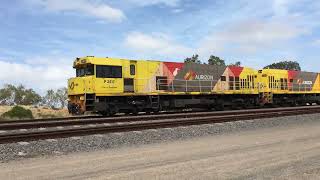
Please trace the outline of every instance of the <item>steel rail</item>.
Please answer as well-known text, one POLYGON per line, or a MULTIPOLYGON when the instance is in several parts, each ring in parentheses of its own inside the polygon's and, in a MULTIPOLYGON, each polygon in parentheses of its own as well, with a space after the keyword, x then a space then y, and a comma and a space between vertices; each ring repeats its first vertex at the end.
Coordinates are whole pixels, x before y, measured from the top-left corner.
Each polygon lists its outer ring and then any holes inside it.
POLYGON ((309 106, 307 107, 283 108, 254 109, 248 110, 227 111, 213 112, 193 112, 174 114, 149 115, 138 116, 120 117, 110 117, 104 118, 100 117, 98 118, 72 119, 67 119, 63 121, 61 120, 54 120, 46 121, 48 120, 38 121, 16 121, 12 122, 0 123, 0 130, 10 130, 23 129, 42 128, 46 128, 60 126, 84 125, 95 124, 109 123, 132 122, 145 121, 166 119, 189 118, 197 118, 209 116, 221 116, 237 114, 260 113, 276 112, 280 112, 286 110, 294 111, 301 110, 309 109, 316 110, 320 109, 320 106, 309 106))
POLYGON ((103 133, 125 132, 132 131, 139 131, 149 129, 170 128, 182 126, 198 125, 207 124, 238 121, 254 119, 271 118, 283 116, 292 116, 302 114, 309 114, 320 113, 320 109, 304 109, 293 111, 287 110, 275 112, 254 113, 250 114, 224 115, 226 116, 211 116, 195 118, 186 118, 171 120, 173 119, 165 120, 161 120, 139 123, 131 124, 117 125, 98 127, 91 127, 70 129, 56 130, 45 131, 37 132, 28 132, 12 134, 6 134, 0 135, 0 144, 6 143, 10 143, 22 141, 29 141, 45 139, 52 138, 62 138, 74 136, 82 136, 103 133))
POLYGON ((18 123, 25 122, 23 123, 33 122, 50 121, 61 121, 68 120, 79 119, 83 119, 98 118, 103 116, 95 115, 84 115, 82 116, 78 116, 62 117, 46 118, 32 119, 28 119, 12 120, 0 119, 0 124, 14 123, 18 123))
MULTIPOLYGON (((104 119, 125 118, 134 118, 138 117, 143 118, 146 116, 151 116, 155 117, 160 116, 181 115, 185 115, 189 113, 220 113, 224 114, 225 113, 230 114, 233 112, 235 113, 239 111, 251 111, 258 110, 258 111, 262 110, 256 107, 255 108, 251 108, 242 110, 236 110, 216 111, 212 112, 204 111, 198 111, 174 112, 168 111, 170 112, 163 112, 155 114, 140 114, 133 116, 126 116, 118 115, 110 117, 106 117, 99 115, 84 115, 65 117, 46 118, 34 119, 26 119, 12 120, 0 119, 0 125, 3 124, 25 123, 36 123, 45 121, 47 122, 51 121, 53 122, 64 121, 75 120, 96 119, 104 119)), ((262 109, 267 111, 289 108, 315 108, 320 107, 320 105, 316 105, 318 106, 308 106, 290 107, 272 108, 268 108, 262 107, 262 109)))

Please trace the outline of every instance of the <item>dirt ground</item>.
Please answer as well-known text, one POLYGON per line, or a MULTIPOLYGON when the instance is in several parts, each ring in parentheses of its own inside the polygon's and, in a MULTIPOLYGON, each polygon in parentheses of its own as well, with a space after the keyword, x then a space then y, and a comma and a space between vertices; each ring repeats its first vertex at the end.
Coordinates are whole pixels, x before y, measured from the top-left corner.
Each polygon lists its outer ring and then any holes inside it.
POLYGON ((55 157, 28 159, 16 162, 11 162, 0 165, 0 179, 148 179, 254 179, 319 179, 320 175, 320 122, 301 125, 294 125, 285 128, 281 127, 235 133, 225 135, 206 137, 184 141, 179 141, 162 144, 147 145, 138 147, 132 147, 95 152, 82 153, 66 155, 55 157))
MULTIPOLYGON (((27 106, 23 106, 23 107, 31 110, 34 117, 35 118, 43 118, 60 117, 65 117, 70 116, 67 109, 54 110, 49 108, 41 107, 35 107, 27 106)), ((0 116, 4 113, 10 110, 13 106, 7 106, 1 105, 0 108, 0 116)))

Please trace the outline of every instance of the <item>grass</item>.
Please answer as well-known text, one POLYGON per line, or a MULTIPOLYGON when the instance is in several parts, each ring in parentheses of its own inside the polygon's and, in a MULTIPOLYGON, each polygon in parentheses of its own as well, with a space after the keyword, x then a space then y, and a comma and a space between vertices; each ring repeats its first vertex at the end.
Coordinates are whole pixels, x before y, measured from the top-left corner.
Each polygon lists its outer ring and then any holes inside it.
POLYGON ((27 109, 23 107, 19 106, 14 106, 13 108, 6 112, 1 115, 1 118, 8 119, 33 119, 33 115, 30 109, 27 109))
MULTIPOLYGON (((54 110, 49 108, 41 107, 21 106, 23 107, 23 108, 31 110, 33 117, 33 118, 37 119, 42 118, 49 118, 62 117, 66 117, 70 116, 67 109, 54 110)), ((15 106, 0 106, 0 116, 6 112, 12 109, 15 106)))

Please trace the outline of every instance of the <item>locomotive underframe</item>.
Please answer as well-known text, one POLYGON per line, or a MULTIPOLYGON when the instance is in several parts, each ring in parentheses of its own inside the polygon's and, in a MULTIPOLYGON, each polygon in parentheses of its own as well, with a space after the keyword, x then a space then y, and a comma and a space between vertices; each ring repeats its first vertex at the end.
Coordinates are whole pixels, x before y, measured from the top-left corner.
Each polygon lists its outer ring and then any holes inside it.
MULTIPOLYGON (((69 108, 69 112, 75 114, 80 114, 84 112, 93 112, 109 116, 117 113, 136 114, 139 112, 156 112, 165 110, 166 111, 184 109, 189 109, 200 108, 210 110, 224 110, 225 108, 236 109, 242 109, 266 106, 293 106, 310 104, 315 103, 320 104, 320 94, 272 94, 272 101, 264 101, 264 97, 263 94, 225 94, 203 95, 155 95, 133 96, 96 96, 93 94, 86 94, 85 101, 85 108, 69 108)), ((70 102, 69 107, 77 107, 78 105, 70 102)))

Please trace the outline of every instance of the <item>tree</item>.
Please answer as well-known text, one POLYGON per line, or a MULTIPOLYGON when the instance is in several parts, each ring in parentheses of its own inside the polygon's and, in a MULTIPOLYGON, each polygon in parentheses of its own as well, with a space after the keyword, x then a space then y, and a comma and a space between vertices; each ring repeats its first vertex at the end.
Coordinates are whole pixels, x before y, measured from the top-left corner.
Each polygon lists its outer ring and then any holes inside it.
POLYGON ((201 64, 201 61, 199 60, 199 56, 200 55, 197 54, 193 55, 190 59, 189 57, 184 60, 185 63, 192 63, 201 64))
POLYGON ((63 87, 63 88, 58 89, 56 93, 57 100, 59 101, 61 109, 62 108, 64 108, 65 107, 67 103, 68 94, 67 90, 68 92, 67 88, 63 87))
POLYGON ((234 62, 236 63, 232 63, 228 66, 239 66, 237 67, 241 66, 241 62, 239 61, 234 62))
POLYGON ((212 55, 211 55, 208 60, 208 64, 213 65, 225 66, 225 61, 219 57, 212 55))
POLYGON ((12 94, 13 96, 13 91, 7 86, 9 86, 8 84, 3 87, 5 88, 0 89, 0 104, 3 105, 9 105, 13 103, 13 99, 12 94))
POLYGON ((38 94, 32 89, 27 89, 22 85, 16 86, 9 84, 7 84, 3 87, 5 88, 0 89, 0 103, 4 105, 10 105, 14 104, 19 105, 29 105, 38 104, 41 100, 41 96, 38 94))
POLYGON ((281 61, 277 63, 274 63, 263 68, 266 69, 277 69, 292 70, 301 71, 301 69, 300 64, 296 61, 281 61))
POLYGON ((46 94, 43 98, 43 103, 48 106, 52 108, 57 106, 58 102, 55 91, 51 89, 49 90, 47 90, 46 94))
POLYGON ((33 89, 27 89, 25 90, 24 91, 24 95, 23 95, 24 97, 21 102, 22 105, 26 105, 37 104, 40 102, 41 102, 42 99, 40 95, 36 93, 33 89))
POLYGON ((68 95, 67 97, 67 88, 63 87, 64 88, 57 89, 56 91, 52 89, 48 90, 43 98, 43 103, 48 106, 52 108, 56 108, 58 107, 62 108, 66 107, 68 95))

